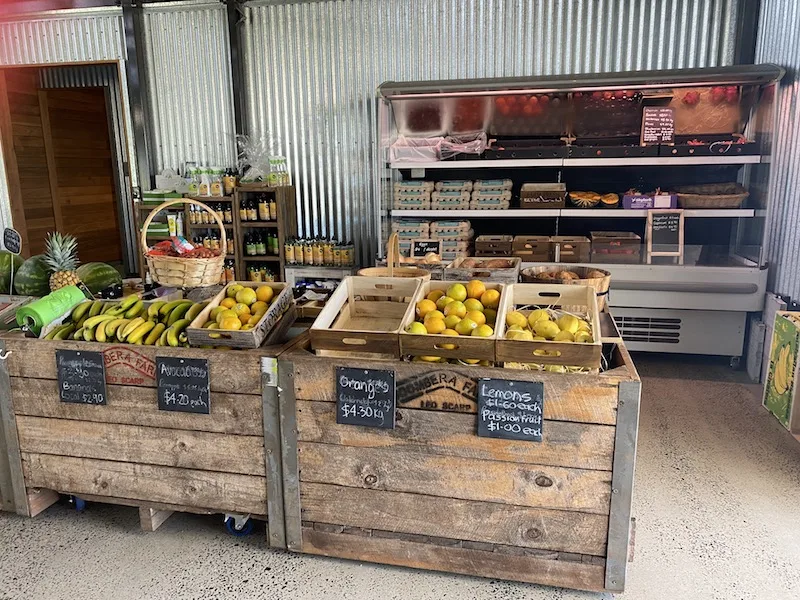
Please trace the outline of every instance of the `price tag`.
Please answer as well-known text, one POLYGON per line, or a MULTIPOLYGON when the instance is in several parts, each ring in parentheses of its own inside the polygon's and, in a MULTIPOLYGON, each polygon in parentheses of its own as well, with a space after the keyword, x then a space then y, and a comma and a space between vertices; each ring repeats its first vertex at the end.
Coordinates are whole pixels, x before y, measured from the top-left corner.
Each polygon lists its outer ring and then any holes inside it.
POLYGON ((643 107, 642 126, 640 140, 642 146, 657 144, 673 145, 675 137, 675 109, 668 107, 643 107))
POLYGON ((478 436, 514 440, 541 442, 543 429, 543 405, 544 387, 542 382, 481 378, 478 382, 478 436))
POLYGON ((652 257, 675 257, 679 258, 679 264, 683 264, 684 234, 684 215, 682 209, 673 209, 669 210, 649 210, 646 228, 647 246, 647 264, 652 264, 652 257))
POLYGON ((419 239, 414 239, 411 243, 411 257, 418 258, 424 257, 429 253, 441 254, 441 240, 419 239))
POLYGON ((19 255, 21 251, 21 243, 22 243, 20 234, 15 230, 11 228, 5 228, 4 232, 3 243, 6 250, 12 254, 19 255))
POLYGON ((171 357, 156 357, 156 373, 159 410, 210 414, 210 387, 208 361, 204 359, 194 359, 171 357))
POLYGON ((57 373, 59 385, 59 397, 61 402, 100 405, 105 405, 107 401, 107 396, 104 359, 102 353, 98 352, 65 350, 56 350, 57 373))
POLYGON ((395 423, 396 396, 395 371, 336 367, 337 423, 382 428, 394 429, 395 423))

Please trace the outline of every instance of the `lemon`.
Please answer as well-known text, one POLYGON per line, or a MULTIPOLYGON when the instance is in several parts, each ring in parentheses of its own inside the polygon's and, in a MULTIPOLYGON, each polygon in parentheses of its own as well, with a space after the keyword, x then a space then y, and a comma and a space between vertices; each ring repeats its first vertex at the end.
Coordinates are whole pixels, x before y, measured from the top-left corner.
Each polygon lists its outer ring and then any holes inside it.
POLYGON ((536 322, 533 327, 535 333, 539 336, 549 339, 553 339, 560 331, 557 324, 548 320, 541 320, 536 322))
POLYGON ((461 335, 471 335, 472 331, 473 330, 478 327, 478 324, 474 321, 470 319, 464 318, 456 325, 455 330, 461 335))
POLYGON ((429 300, 433 301, 434 303, 438 301, 441 297, 445 295, 445 294, 444 290, 433 290, 425 297, 429 300))
POLYGON ((554 341, 571 342, 575 341, 574 335, 570 331, 564 330, 560 330, 553 338, 554 341))
POLYGON ((445 306, 444 311, 444 315, 447 316, 455 315, 463 319, 465 316, 467 311, 465 305, 460 301, 452 301, 445 306))
POLYGON ((455 300, 463 302, 467 297, 467 290, 464 284, 456 283, 451 285, 447 288, 446 295, 455 300))
POLYGON ((529 324, 532 329, 536 322, 543 320, 549 321, 550 317, 545 309, 536 309, 529 314, 527 319, 529 324))
POLYGON ((512 311, 506 315, 506 322, 507 326, 511 327, 516 325, 522 328, 526 327, 528 325, 528 321, 526 317, 521 312, 517 311, 512 311))
POLYGON ((235 318, 238 322, 238 315, 234 311, 229 309, 225 309, 217 314, 216 321, 219 324, 221 324, 221 321, 226 318, 235 318))
POLYGON ((242 324, 238 317, 225 317, 220 321, 219 325, 219 329, 224 330, 238 330, 242 328, 242 324))
POLYGON ((230 286, 229 286, 226 291, 226 296, 230 298, 234 298, 239 291, 245 287, 239 284, 235 284, 230 286))
POLYGON ((443 311, 446 305, 456 300, 453 299, 446 295, 441 297, 436 301, 436 306, 438 309, 443 311))
POLYGON ((474 337, 489 337, 494 334, 494 330, 488 325, 483 324, 478 326, 472 331, 471 335, 474 337))
POLYGON ((578 343, 593 343, 593 338, 591 334, 587 331, 579 330, 575 335, 574 341, 578 343))
POLYGON ((454 330, 455 326, 460 322, 461 318, 456 315, 452 315, 445 317, 444 322, 448 329, 454 330))
POLYGON ((237 303, 245 304, 249 306, 258 300, 257 299, 256 290, 249 288, 241 288, 236 294, 235 298, 237 303))
POLYGON ((423 322, 427 322, 430 319, 440 319, 444 320, 445 316, 440 310, 434 310, 427 313, 423 318, 423 322))
POLYGON ((473 311, 477 311, 482 312, 485 310, 483 305, 477 299, 470 297, 463 302, 468 312, 473 311))
POLYGON ((411 334, 427 334, 427 329, 422 323, 415 321, 408 326, 405 331, 411 334))
POLYGON ((565 314, 558 318, 556 322, 558 326, 562 331, 566 331, 574 335, 578 331, 579 325, 579 319, 573 315, 565 314))

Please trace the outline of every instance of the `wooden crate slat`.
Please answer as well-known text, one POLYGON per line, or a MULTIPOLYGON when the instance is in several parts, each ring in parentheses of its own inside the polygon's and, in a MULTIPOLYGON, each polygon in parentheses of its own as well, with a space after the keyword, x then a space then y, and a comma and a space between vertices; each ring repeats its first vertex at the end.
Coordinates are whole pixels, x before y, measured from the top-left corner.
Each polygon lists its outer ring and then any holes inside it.
POLYGON ((252 435, 263 436, 261 396, 243 394, 237 395, 211 392, 210 418, 202 419, 193 414, 159 410, 156 389, 152 387, 140 387, 117 385, 107 385, 107 405, 102 407, 58 402, 58 380, 13 377, 11 381, 15 414, 92 422, 111 423, 171 428, 179 430, 204 431, 237 435, 252 435))
POLYGON ((250 475, 265 476, 264 436, 238 436, 223 434, 149 427, 22 416, 18 416, 17 423, 21 452, 101 459, 142 464, 160 465, 250 475))
POLYGON ((347 526, 391 531, 504 545, 564 551, 601 556, 605 555, 608 521, 606 516, 559 510, 537 509, 512 505, 396 492, 382 491, 303 482, 300 489, 304 520, 337 524, 347 515, 347 526))
POLYGON ((178 468, 63 456, 23 453, 22 457, 26 486, 31 487, 40 487, 77 495, 86 494, 136 500, 146 503, 152 502, 181 505, 224 511, 266 515, 266 477, 261 477, 178 468))
POLYGON ((591 564, 538 558, 534 556, 517 556, 485 551, 390 539, 331 533, 304 528, 302 532, 303 538, 303 552, 347 559, 463 574, 498 579, 504 579, 594 591, 601 591, 604 587, 604 566, 591 564))
POLYGON ((600 514, 608 514, 611 494, 611 473, 604 471, 595 471, 450 457, 435 455, 422 456, 393 448, 361 448, 304 442, 298 442, 301 481, 447 497, 600 514))
POLYGON ((326 402, 297 401, 298 439, 304 441, 367 448, 389 448, 411 452, 459 457, 611 471, 614 446, 614 428, 609 426, 553 421, 545 421, 542 443, 534 444, 528 442, 477 437, 475 433, 476 417, 472 414, 462 414, 434 411, 399 409, 395 430, 337 425, 334 405, 326 402))

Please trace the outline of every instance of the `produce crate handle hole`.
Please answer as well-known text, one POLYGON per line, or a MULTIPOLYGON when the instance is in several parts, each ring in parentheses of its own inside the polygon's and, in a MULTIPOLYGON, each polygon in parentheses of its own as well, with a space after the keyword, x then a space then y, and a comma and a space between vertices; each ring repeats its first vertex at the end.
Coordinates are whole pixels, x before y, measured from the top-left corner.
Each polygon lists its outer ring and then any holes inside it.
POLYGON ((456 344, 442 344, 436 343, 435 345, 434 343, 434 348, 438 350, 456 350, 460 348, 460 345, 456 344))
POLYGON ((363 339, 359 338, 343 338, 342 343, 349 345, 366 345, 367 341, 363 339))

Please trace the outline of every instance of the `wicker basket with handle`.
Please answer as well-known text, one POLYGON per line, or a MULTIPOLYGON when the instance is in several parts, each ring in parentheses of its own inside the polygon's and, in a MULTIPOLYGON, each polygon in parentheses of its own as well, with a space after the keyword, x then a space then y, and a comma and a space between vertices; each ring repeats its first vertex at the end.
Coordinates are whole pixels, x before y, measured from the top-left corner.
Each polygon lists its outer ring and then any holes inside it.
POLYGON ((151 275, 154 281, 166 286, 185 287, 199 287, 219 284, 225 258, 225 252, 221 250, 220 256, 209 258, 191 258, 150 255, 147 243, 147 231, 154 217, 164 209, 177 204, 190 204, 198 206, 211 214, 221 231, 220 248, 227 248, 227 237, 224 225, 218 214, 205 204, 194 199, 176 199, 162 203, 149 213, 140 233, 141 246, 151 275))
POLYGON ((399 238, 397 232, 393 232, 390 236, 387 245, 387 267, 370 267, 361 269, 357 272, 360 276, 375 277, 401 277, 406 278, 417 277, 427 280, 431 279, 431 273, 424 269, 414 266, 394 266, 400 263, 399 238))
POLYGON ((681 208, 688 209, 705 209, 738 208, 749 195, 748 191, 738 183, 720 183, 718 184, 704 184, 689 186, 685 186, 677 188, 678 203, 681 208))

